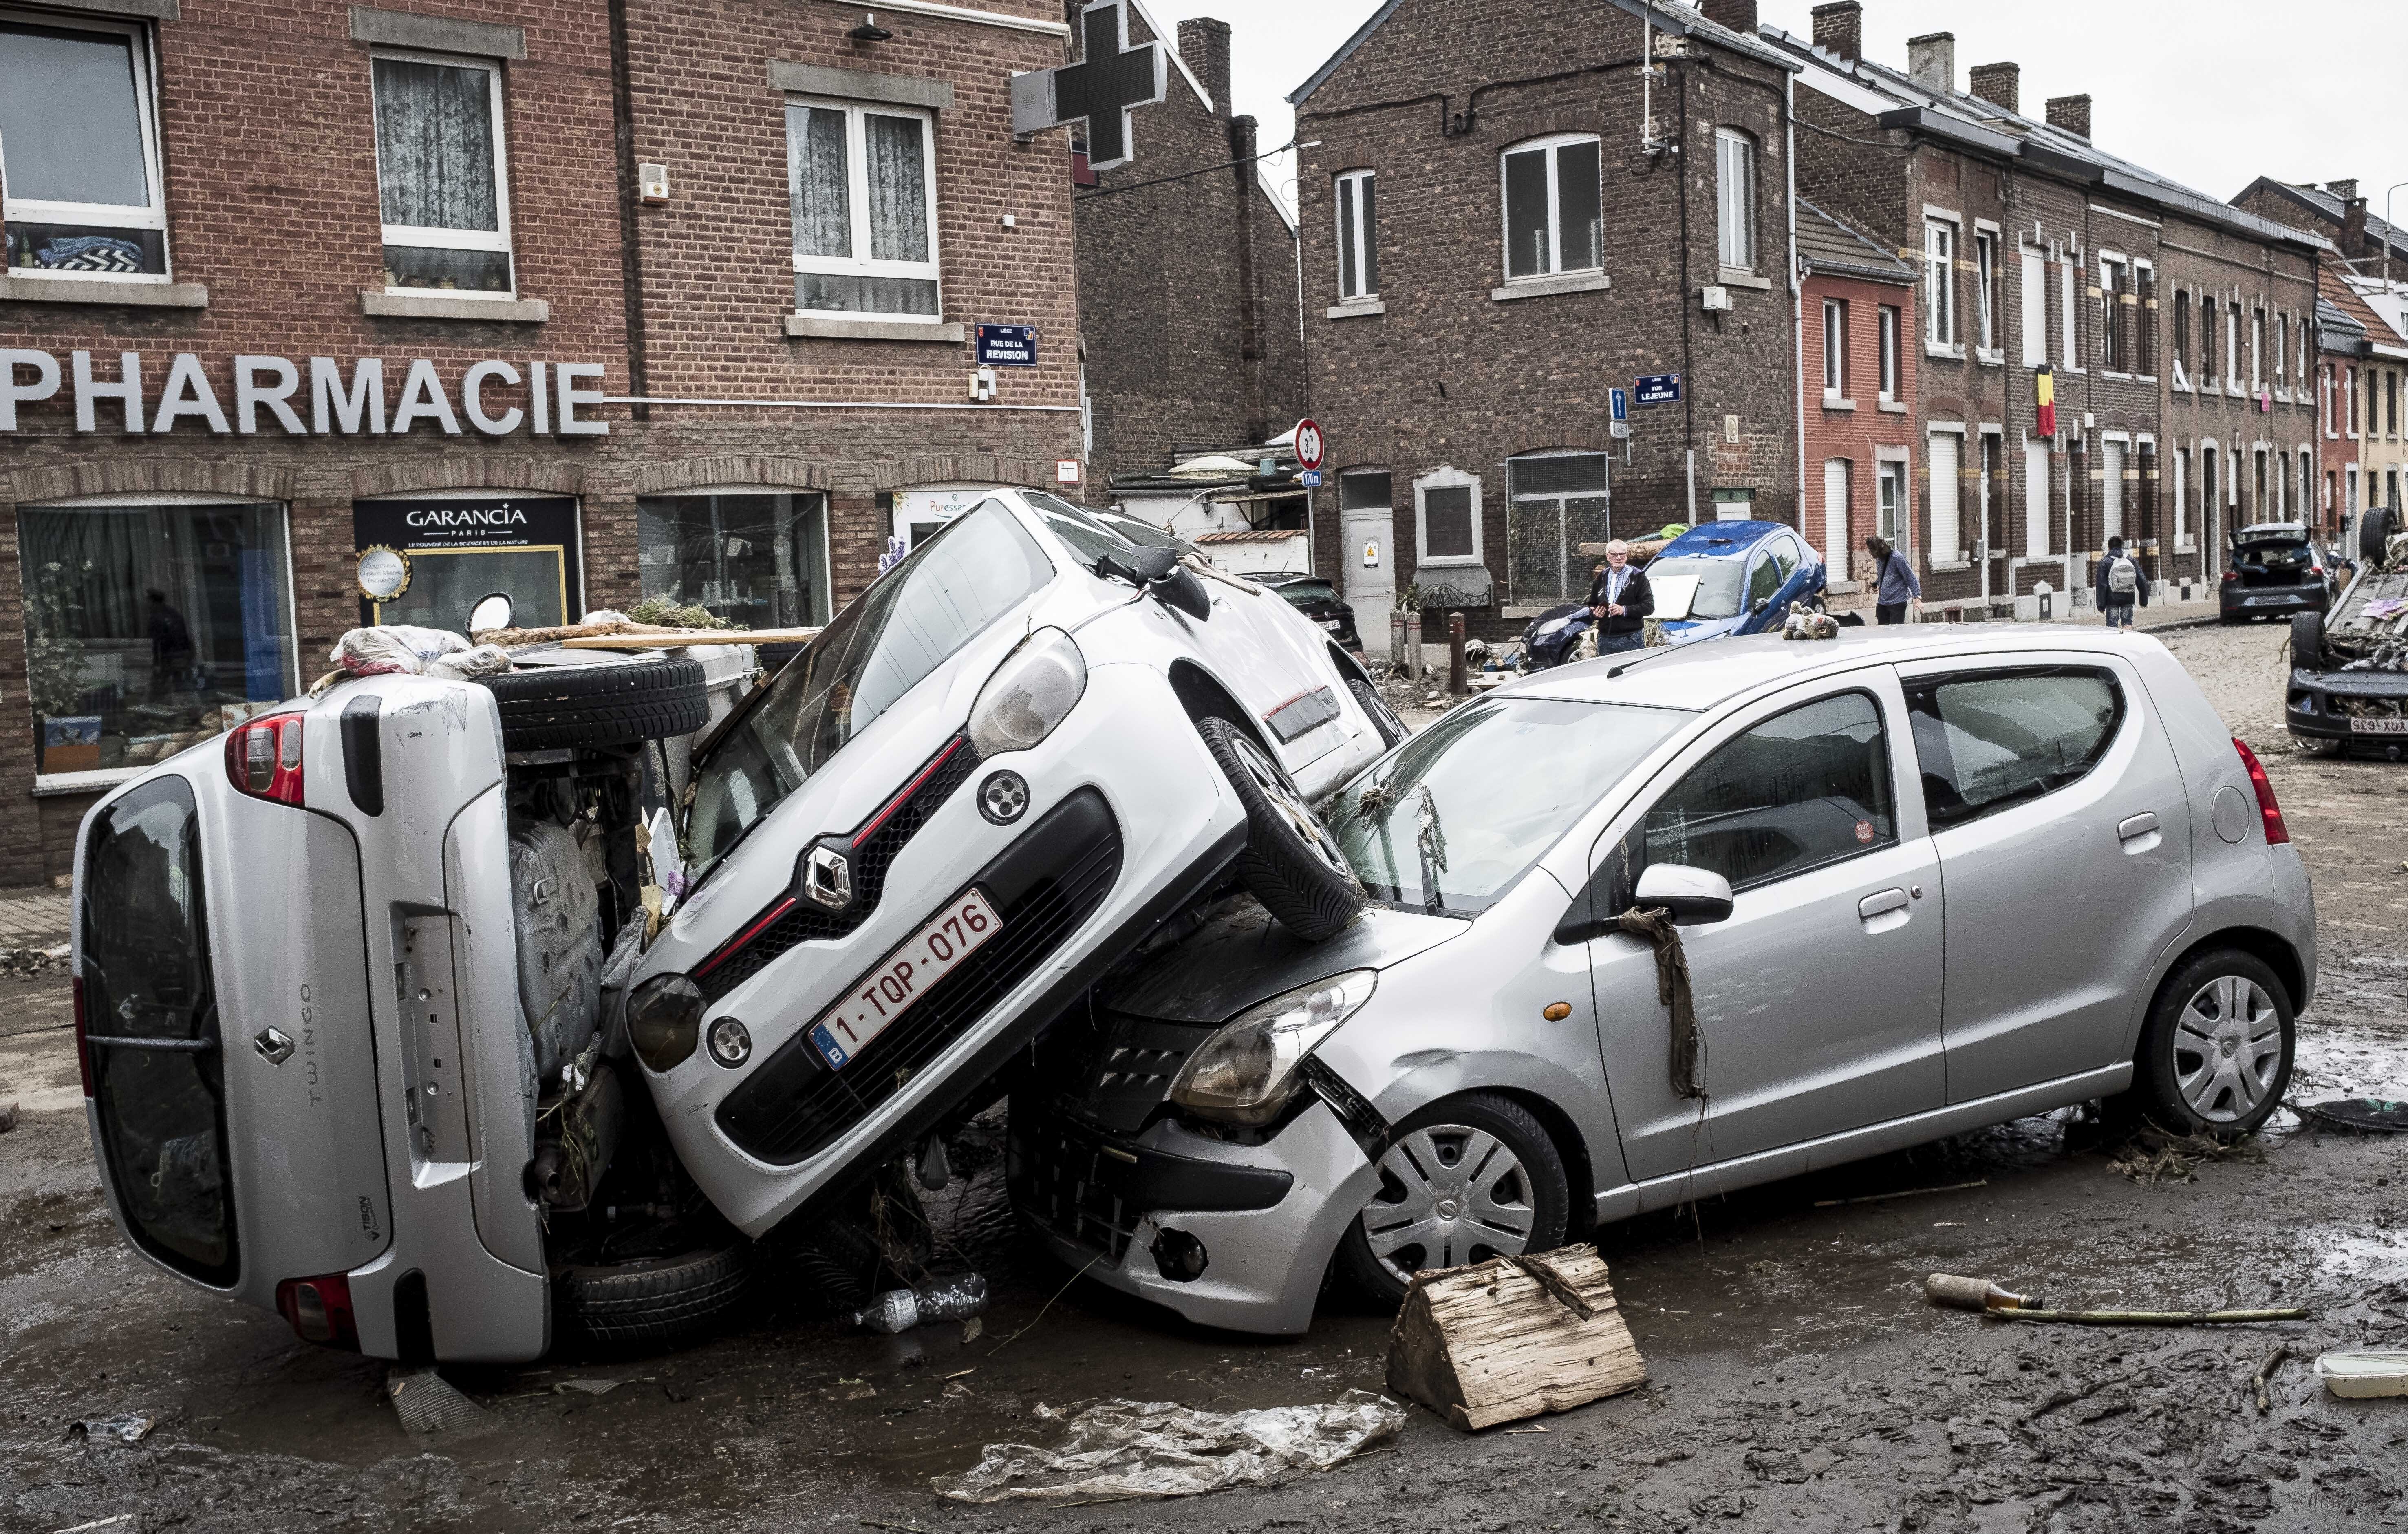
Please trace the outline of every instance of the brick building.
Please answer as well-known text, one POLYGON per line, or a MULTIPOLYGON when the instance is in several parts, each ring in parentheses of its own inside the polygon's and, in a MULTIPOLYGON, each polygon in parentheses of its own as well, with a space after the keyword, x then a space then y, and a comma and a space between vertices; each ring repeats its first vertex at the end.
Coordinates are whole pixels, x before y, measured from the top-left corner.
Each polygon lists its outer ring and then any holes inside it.
POLYGON ((2313 521, 2328 537, 2339 538, 2348 518, 2369 505, 2389 504, 2399 498, 2402 454, 2398 437, 2385 437, 2381 414, 2384 379, 2408 362, 2408 342, 2351 287, 2338 263, 2328 260, 2321 274, 2316 330, 2319 355, 2320 452, 2323 479, 2313 521))
POLYGON ((2042 588, 2081 594, 2109 535, 2137 546, 2154 577, 2178 584, 2201 579, 2200 544, 2237 517, 2288 504, 2314 467, 2315 401, 2296 357, 2314 311, 2316 239, 2190 191, 2099 149, 2090 139, 2090 97, 2052 99, 2042 119, 2024 114, 2014 64, 1979 65, 1960 91, 1950 34, 1913 38, 1903 72, 1862 58, 1860 5, 1842 0, 1816 7, 1811 41, 1766 26, 1760 35, 1799 64, 1799 194, 1919 256, 1923 271, 1914 432, 1920 453, 1914 552, 1928 610, 1942 616, 2036 611, 2042 588), (2238 369, 2202 381, 2201 348, 2230 361, 2228 321, 2243 351, 2238 369), (2042 379, 2054 382, 2056 432, 2039 432, 2042 379))
POLYGON ((1802 448, 1810 481, 1806 528, 1828 566, 1828 605, 1838 610, 1874 606, 1873 572, 1863 540, 1876 534, 1896 548, 1913 547, 1912 486, 1918 456, 1914 412, 1920 348, 1912 345, 1919 320, 1914 304, 1921 273, 1881 243, 1801 197, 1798 213, 1798 248, 1803 308, 1800 388, 1806 420, 1802 448), (1820 475, 1820 502, 1814 501, 1812 480, 1820 475))
MULTIPOLYGON (((1088 177, 1075 203, 1081 309, 1091 424, 1089 496, 1104 505, 1114 480, 1156 474, 1202 451, 1262 444, 1291 428, 1303 412, 1297 225, 1262 177, 1255 120, 1230 114, 1230 28, 1217 19, 1188 19, 1167 36, 1143 0, 1127 0, 1127 42, 1162 41, 1173 50, 1166 101, 1140 114, 1135 160, 1088 177)), ((1084 0, 1064 0, 1074 21, 1084 0)))
POLYGON ((1324 495, 1316 519, 1315 569, 1338 574, 1372 642, 1394 593, 1418 583, 1431 607, 1463 608, 1476 633, 1517 633, 1526 614, 1587 589, 1597 542, 1718 513, 1797 522, 1800 497, 1787 92, 1794 65, 1756 37, 1753 0, 1710 0, 1706 11, 1626 0, 1390 0, 1297 91, 1299 188, 1311 409, 1326 433, 1339 505, 1324 495), (1679 403, 1634 407, 1627 443, 1612 437, 1608 388, 1658 374, 1680 377, 1679 403))
POLYGON ((0 206, 9 265, 0 290, 0 800, 35 802, 0 830, 0 884, 64 873, 78 818, 100 787, 298 689, 362 615, 458 626, 476 595, 507 587, 533 620, 669 593, 760 625, 819 620, 871 579, 890 538, 934 525, 989 484, 1052 484, 1081 457, 1068 135, 1012 137, 1010 76, 1064 62, 1060 0, 880 5, 877 26, 835 0, 396 0, 391 8, 257 0, 50 0, 0 10, 0 206), (1037 366, 1002 370, 995 399, 974 404, 971 325, 1033 326, 1037 366), (408 557, 359 562, 377 544, 408 557))

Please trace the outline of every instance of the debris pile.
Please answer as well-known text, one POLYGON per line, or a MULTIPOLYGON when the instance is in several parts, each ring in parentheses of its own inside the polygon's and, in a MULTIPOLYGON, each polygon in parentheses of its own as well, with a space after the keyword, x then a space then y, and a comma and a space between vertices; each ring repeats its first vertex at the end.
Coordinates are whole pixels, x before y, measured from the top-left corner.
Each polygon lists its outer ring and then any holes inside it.
POLYGON ((2237 1160, 2264 1161, 2264 1146, 2252 1136, 2229 1142, 2207 1134, 2178 1134, 2145 1124, 2111 1155, 2108 1168, 2144 1186, 2153 1187, 2162 1181, 2187 1182, 2195 1178, 2199 1167, 2209 1162, 2237 1160))
MULTIPOLYGON (((938 1494, 958 1502, 991 1503, 1013 1499, 1063 1501, 1105 1498, 1186 1496, 1240 1485, 1275 1485, 1305 1474, 1332 1469, 1402 1426, 1405 1412, 1382 1397, 1357 1389, 1334 1403, 1218 1413, 1168 1402, 1107 1401, 1085 1409, 1069 1422, 1068 1440, 1057 1450, 1010 1442, 987 1445, 979 1465, 957 1476, 934 1478, 938 1494)), ((1057 1420, 1061 1413, 1039 1406, 1039 1416, 1057 1420)))

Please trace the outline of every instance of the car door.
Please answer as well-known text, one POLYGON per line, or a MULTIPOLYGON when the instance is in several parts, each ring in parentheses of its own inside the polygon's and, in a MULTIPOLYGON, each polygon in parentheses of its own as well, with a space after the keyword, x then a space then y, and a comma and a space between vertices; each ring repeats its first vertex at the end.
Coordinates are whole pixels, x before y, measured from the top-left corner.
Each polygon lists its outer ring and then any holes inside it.
POLYGON ((2108 654, 2022 655, 1920 662, 1900 669, 1949 921, 1942 1023, 1949 1102, 1964 1102, 2113 1064, 2127 1046, 2153 960, 2187 927, 2191 902, 2189 799, 2155 707, 2129 664, 2108 654))
POLYGON ((1785 577, 1769 541, 1758 546, 1749 558, 1743 617, 1739 632, 1748 634, 1760 632, 1780 620, 1771 604, 1785 577))
POLYGON ((1626 910, 1637 875, 1653 863, 1709 867, 1730 881, 1737 902, 1728 920, 1681 929, 1701 1036, 1702 1102, 1680 1095, 1670 1080, 1670 1012, 1658 999, 1652 945, 1621 932, 1591 939, 1592 983, 1611 1095, 1631 1176, 1641 1181, 1942 1106, 1942 893, 1935 856, 1914 789, 1903 697, 1889 668, 1881 667, 1754 705, 1685 755, 1597 845, 1591 881, 1601 910, 1626 910))

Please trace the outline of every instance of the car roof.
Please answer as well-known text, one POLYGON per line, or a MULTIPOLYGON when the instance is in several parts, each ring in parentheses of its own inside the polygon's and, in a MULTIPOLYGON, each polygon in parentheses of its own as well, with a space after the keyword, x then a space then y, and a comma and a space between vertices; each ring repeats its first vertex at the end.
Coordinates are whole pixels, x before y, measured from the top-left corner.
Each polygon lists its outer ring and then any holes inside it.
POLYGON ((1837 639, 1790 642, 1774 634, 1702 641, 1663 649, 1609 656, 1549 669, 1498 688, 1494 695, 1571 699, 1693 710, 1712 709, 1740 695, 1826 668, 1869 662, 1904 663, 1933 655, 2012 655, 2038 651, 2128 652, 2139 639, 2105 629, 2054 625, 2037 634, 2028 624, 1944 624, 1842 628, 1837 639))
POLYGON ((1773 533, 1788 530, 1785 523, 1765 521, 1720 521, 1697 524, 1664 546, 1655 557, 1681 556, 1734 558, 1743 555, 1773 533))
POLYGON ((2255 537, 2281 537, 2303 538, 2308 535, 2305 523, 2298 522, 2284 522, 2247 525, 2239 530, 2235 537, 2243 539, 2255 537))

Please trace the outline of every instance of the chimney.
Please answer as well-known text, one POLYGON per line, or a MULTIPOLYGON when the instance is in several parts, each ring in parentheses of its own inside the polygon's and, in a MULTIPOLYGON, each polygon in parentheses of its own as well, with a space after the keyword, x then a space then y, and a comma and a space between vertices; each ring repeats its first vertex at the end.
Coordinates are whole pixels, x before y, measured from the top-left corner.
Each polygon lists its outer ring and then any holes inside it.
POLYGON ((2046 120, 2050 124, 2086 139, 2090 138, 2092 128, 2092 98, 2088 93, 2071 96, 2049 98, 2046 103, 2046 120))
MULTIPOLYGON (((2341 243, 2344 258, 2358 258, 2375 252, 2367 229, 2368 208, 2366 197, 2351 195, 2344 203, 2343 237, 2341 243)), ((2355 189, 2355 182, 2345 183, 2355 189)))
POLYGON ((1853 62, 1861 57, 1861 0, 1830 0, 1813 7, 1812 14, 1813 46, 1841 59, 1853 62))
POLYGON ((1936 33, 1908 39, 1909 77, 1919 86, 1935 93, 1945 94, 1954 93, 1954 36, 1950 33, 1936 33))
POLYGON ((1177 52, 1212 97, 1215 111, 1226 120, 1230 114, 1231 58, 1231 28, 1227 22, 1205 17, 1180 21, 1177 27, 1177 52))
POLYGON ((1700 9, 1708 20, 1746 36, 1755 36, 1758 28, 1757 0, 1701 0, 1700 9))
POLYGON ((1972 66, 1970 75, 1970 89, 1972 95, 2000 108, 2010 113, 2019 113, 2019 65, 2010 62, 1972 66))
POLYGON ((2328 181, 2325 189, 2345 204, 2358 197, 2358 181, 2354 179, 2328 181))

